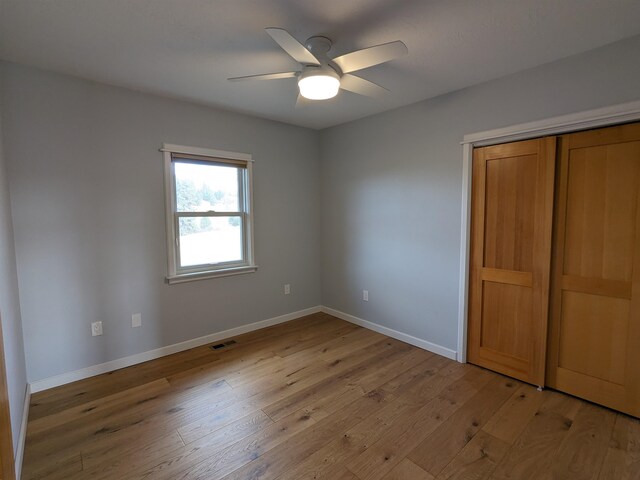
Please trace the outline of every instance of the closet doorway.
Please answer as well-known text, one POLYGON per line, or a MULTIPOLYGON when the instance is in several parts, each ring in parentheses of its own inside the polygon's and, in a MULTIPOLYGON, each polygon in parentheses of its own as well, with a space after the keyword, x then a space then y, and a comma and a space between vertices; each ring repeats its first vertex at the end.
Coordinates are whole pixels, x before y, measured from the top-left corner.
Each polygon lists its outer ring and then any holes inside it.
POLYGON ((473 181, 468 357, 471 362, 540 386, 548 386, 636 416, 640 414, 640 306, 640 125, 636 123, 475 149, 473 157, 473 181))

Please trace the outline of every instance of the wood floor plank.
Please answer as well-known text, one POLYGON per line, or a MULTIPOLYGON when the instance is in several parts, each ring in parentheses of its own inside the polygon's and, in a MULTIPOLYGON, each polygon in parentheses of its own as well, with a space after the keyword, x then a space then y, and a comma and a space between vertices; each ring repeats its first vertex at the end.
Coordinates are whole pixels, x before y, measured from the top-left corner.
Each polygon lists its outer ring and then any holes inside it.
POLYGON ((326 417, 350 404, 362 395, 379 391, 386 396, 398 397, 408 391, 415 391, 424 402, 432 398, 448 385, 461 377, 465 374, 465 369, 460 365, 438 356, 433 356, 386 382, 381 382, 377 385, 370 392, 366 392, 356 384, 350 383, 346 391, 337 391, 327 396, 322 397, 307 406, 305 410, 317 420, 326 417), (429 382, 422 382, 423 379, 429 379, 429 382))
POLYGON ((358 329, 355 325, 349 324, 343 324, 338 329, 326 333, 324 337, 318 337, 318 335, 310 335, 305 332, 304 334, 300 335, 294 341, 279 349, 274 351, 275 355, 282 357, 286 357, 301 351, 314 347, 320 343, 324 343, 327 341, 334 341, 342 335, 358 329))
POLYGON ((167 380, 163 378, 149 383, 142 385, 76 406, 62 411, 55 415, 41 417, 29 423, 28 433, 31 438, 48 430, 89 415, 95 416, 95 414, 105 410, 135 401, 145 399, 170 390, 170 386, 167 380))
POLYGON ((583 405, 582 401, 557 392, 548 391, 546 400, 521 435, 511 447, 490 478, 496 480, 510 480, 516 478, 524 480, 540 480, 540 474, 546 470, 552 462, 556 452, 566 437, 578 411, 583 405))
POLYGON ((494 379, 468 401, 442 424, 409 454, 408 458, 434 476, 438 475, 456 456, 513 393, 520 384, 516 381, 505 377, 494 379))
POLYGON ((632 418, 623 414, 617 414, 615 423, 612 434, 610 445, 607 451, 603 465, 599 475, 599 480, 617 479, 618 480, 636 480, 640 479, 640 420, 632 418))
MULTIPOLYGON (((103 447, 108 444, 136 442, 148 437, 152 434, 162 434, 185 425, 190 425, 205 418, 209 420, 207 431, 189 438, 190 442, 227 425, 260 408, 261 402, 250 396, 245 399, 242 394, 237 394, 225 391, 224 395, 214 395, 183 403, 168 404, 159 412, 153 412, 149 417, 135 418, 130 418, 102 428, 107 428, 104 436, 90 439, 84 449, 91 450, 93 454, 105 454, 103 447)), ((282 389, 282 384, 273 384, 265 383, 265 396, 282 389)))
POLYGON ((59 458, 54 461, 41 463, 31 462, 24 462, 21 477, 24 480, 65 480, 75 474, 83 470, 81 454, 77 454, 73 454, 65 458, 59 458))
MULTIPOLYGON (((334 392, 345 392, 349 389, 352 389, 359 378, 372 370, 376 370, 384 364, 391 361, 410 350, 401 344, 384 340, 375 343, 363 349, 347 353, 343 358, 336 359, 332 362, 334 366, 341 364, 343 368, 347 362, 349 366, 336 375, 330 376, 308 387, 271 404, 263 409, 272 419, 277 420, 284 417, 318 399, 330 395, 334 392), (350 356, 354 358, 345 362, 345 358, 349 359, 350 356)), ((358 387, 363 394, 363 389, 358 387)))
POLYGON ((324 345, 334 339, 330 334, 336 330, 345 327, 338 322, 331 320, 326 320, 320 323, 312 324, 303 335, 298 329, 292 332, 284 331, 283 334, 272 339, 266 338, 261 342, 252 341, 247 346, 243 336, 237 338, 237 346, 229 352, 222 351, 216 359, 210 363, 195 366, 191 369, 184 369, 167 377, 170 383, 175 386, 195 386, 218 379, 231 378, 234 373, 243 373, 248 375, 254 369, 259 368, 263 365, 281 361, 281 358, 273 353, 274 349, 282 348, 288 345, 295 345, 299 338, 315 338, 316 346, 324 345))
POLYGON ((288 368, 292 366, 311 365, 323 362, 327 364, 332 362, 339 363, 352 356, 363 347, 369 347, 373 344, 380 343, 387 339, 380 334, 370 335, 363 335, 364 330, 360 328, 351 328, 339 336, 332 335, 325 341, 307 349, 303 349, 289 355, 282 357, 276 355, 267 359, 226 374, 222 377, 232 386, 236 387, 266 374, 273 374, 279 371, 283 372, 288 368))
MULTIPOLYGON (((260 387, 255 392, 252 390, 241 393, 239 397, 248 396, 247 400, 240 400, 229 405, 227 412, 242 411, 258 409, 264 409, 269 415, 268 405, 294 395, 299 392, 310 389, 319 382, 333 375, 338 375, 349 368, 350 362, 346 361, 340 363, 325 365, 313 365, 304 378, 290 377, 284 382, 262 392, 260 387)), ((191 439, 203 436, 218 428, 223 413, 219 412, 214 415, 205 417, 180 428, 181 435, 187 436, 191 439)), ((410 355, 414 354, 413 350, 397 343, 389 342, 397 347, 390 352, 386 359, 391 365, 396 365, 399 361, 403 361, 410 355)), ((270 416, 275 420, 283 417, 279 415, 270 416)), ((300 373, 299 369, 296 373, 300 373)))
POLYGON ((219 435, 221 430, 225 435, 229 435, 229 430, 234 431, 240 428, 247 426, 247 422, 254 425, 258 419, 260 423, 268 421, 274 423, 269 416, 261 410, 258 410, 227 424, 226 417, 222 417, 225 421, 220 421, 221 417, 214 414, 212 419, 208 419, 207 427, 205 432, 191 428, 192 424, 190 424, 185 427, 179 427, 178 432, 184 443, 189 445, 204 437, 208 437, 214 434, 219 435), (217 422, 218 428, 215 425, 217 422))
POLYGON ((438 355, 433 355, 421 363, 417 363, 414 367, 408 369, 385 382, 381 388, 386 391, 395 392, 403 388, 409 388, 415 390, 420 390, 425 389, 428 391, 421 391, 420 396, 425 399, 429 399, 433 397, 432 393, 435 391, 439 392, 442 388, 434 381, 426 382, 421 381, 429 378, 436 377, 441 381, 446 381, 450 383, 462 377, 467 371, 463 365, 459 363, 451 361, 438 355))
POLYGON ((463 377, 447 387, 433 399, 427 402, 413 413, 406 416, 390 428, 383 439, 373 443, 368 449, 346 466, 362 480, 381 479, 401 461, 432 432, 443 423, 468 400, 472 397, 492 379, 490 374, 476 367, 470 368, 463 377))
POLYGON ((374 371, 370 371, 358 379, 356 383, 367 392, 375 388, 383 380, 386 382, 392 380, 415 365, 431 357, 431 353, 418 349, 410 349, 410 351, 404 356, 388 363, 379 368, 374 371))
POLYGON ((358 480, 358 478, 351 472, 348 469, 344 468, 335 478, 335 480, 358 480))
POLYGON ((230 447, 221 454, 205 460, 183 472, 179 476, 165 477, 188 480, 222 478, 226 475, 239 471, 244 467, 252 465, 255 460, 265 458, 272 451, 277 449, 302 432, 313 430, 316 422, 305 412, 298 412, 275 423, 271 429, 267 429, 263 434, 252 436, 230 447))
POLYGON ((361 328, 358 328, 328 343, 309 350, 318 359, 330 362, 342 357, 346 354, 368 347, 371 345, 388 339, 388 337, 374 331, 361 328))
POLYGON ((440 473, 435 480, 462 480, 469 479, 480 480, 488 478, 509 449, 509 444, 483 431, 479 431, 473 438, 440 473))
POLYGON ((370 444, 385 436, 394 423, 415 411, 416 407, 433 397, 456 378, 437 376, 429 367, 433 364, 441 364, 433 357, 411 369, 412 374, 399 376, 405 380, 401 384, 395 379, 380 389, 395 397, 390 403, 309 456, 279 477, 278 480, 331 479, 335 478, 349 460, 366 450, 370 444), (416 374, 418 369, 432 374, 420 377, 416 374), (441 383, 442 378, 447 380, 441 383))
POLYGON ((251 480, 435 480, 488 479, 549 480, 561 479, 640 480, 640 421, 553 391, 539 391, 478 367, 458 363, 321 313, 235 337, 236 344, 215 351, 203 346, 33 395, 28 425, 22 479, 60 480, 201 479, 251 480))
POLYGON ((386 475, 383 478, 383 480, 434 480, 433 476, 406 458, 405 458, 394 468, 386 475))
POLYGON ((493 436, 506 442, 512 444, 521 433, 534 416, 546 398, 545 391, 539 391, 534 387, 530 385, 521 385, 513 395, 484 426, 482 429, 493 436))
POLYGON ((360 397, 354 402, 322 419, 306 432, 290 439, 267 453, 255 459, 246 465, 224 477, 225 479, 244 480, 248 478, 264 480, 276 478, 328 443, 334 438, 343 434, 350 428, 381 409, 393 399, 392 395, 387 395, 377 390, 360 397))
POLYGON ((168 434, 162 435, 154 441, 132 451, 132 445, 128 443, 119 444, 110 449, 107 456, 101 452, 82 455, 83 471, 69 476, 66 480, 80 480, 88 477, 94 480, 120 478, 125 478, 132 472, 146 468, 150 468, 169 456, 173 455, 184 447, 184 443, 176 430, 168 434))
POLYGON ((547 466, 546 471, 541 472, 541 478, 570 478, 574 480, 596 480, 602 467, 607 451, 616 417, 616 413, 589 403, 585 403, 576 416, 569 431, 554 458, 553 462, 547 466))
POLYGON ((228 435, 228 432, 220 430, 218 434, 213 434, 189 445, 169 456, 151 468, 141 472, 129 472, 128 477, 132 479, 187 479, 196 478, 200 475, 210 478, 219 477, 249 462, 293 435, 313 425, 314 420, 303 412, 296 413, 276 423, 270 421, 261 425, 252 433, 245 428, 241 430, 241 435, 228 435))
POLYGON ((130 404, 123 404, 116 407, 116 411, 106 410, 65 424, 57 428, 31 436, 27 434, 27 448, 24 455, 28 459, 31 454, 40 460, 49 459, 53 460, 60 454, 67 456, 71 452, 79 452, 81 448, 86 451, 93 450, 106 452, 111 446, 131 441, 140 443, 146 438, 153 439, 148 434, 152 432, 157 435, 169 432, 180 425, 217 408, 214 399, 225 403, 230 401, 220 394, 229 392, 230 388, 223 383, 216 383, 209 389, 200 389, 200 395, 190 395, 186 401, 180 402, 169 393, 156 394, 150 393, 148 397, 140 399, 134 398, 130 404), (50 441, 55 438, 55 442, 50 441))
MULTIPOLYGON (((322 419, 300 438, 295 437, 284 444, 224 478, 240 480, 246 478, 272 479, 284 474, 295 466, 330 442, 332 438, 341 438, 351 428, 382 409, 396 398, 395 391, 404 387, 415 377, 407 376, 404 383, 394 381, 393 386, 386 385, 373 389, 346 406, 334 404, 328 405, 321 400, 323 404, 322 409, 328 412, 327 416, 322 419)), ((383 375, 378 378, 378 382, 382 381, 387 377, 383 375)), ((319 410, 312 405, 308 410, 315 411, 319 410)), ((406 364, 402 367, 408 370, 410 366, 406 364)), ((401 364, 397 361, 396 368, 401 364)))
MULTIPOLYGON (((262 378, 253 384, 243 385, 241 391, 235 390, 233 395, 226 395, 218 400, 203 398, 198 398, 194 404, 178 404, 149 418, 132 418, 129 412, 124 420, 117 421, 117 417, 111 419, 108 424, 87 426, 83 431, 73 430, 76 445, 90 440, 94 445, 94 452, 100 452, 100 442, 96 442, 90 435, 94 431, 104 432, 113 437, 108 443, 118 443, 115 439, 132 441, 129 430, 136 430, 130 433, 139 437, 146 435, 144 429, 152 429, 156 431, 166 431, 180 424, 189 424, 189 417, 198 422, 204 422, 204 426, 196 433, 191 432, 188 442, 205 435, 251 411, 262 408, 265 404, 284 397, 333 373, 347 367, 348 362, 337 365, 328 365, 322 375, 294 366, 289 367, 294 375, 284 374, 280 376, 276 373, 272 376, 262 378), (84 432, 84 437, 79 436, 84 432)), ((401 346, 402 351, 407 354, 411 349, 401 346)), ((44 452, 31 448, 39 454, 44 452)), ((401 342, 391 341, 400 346, 401 342)), ((74 444, 68 438, 67 443, 74 444)), ((148 404, 156 403, 155 399, 148 404)), ((181 429, 181 434, 186 435, 181 429)))
MULTIPOLYGON (((55 414, 61 411, 110 395, 159 379, 164 378, 173 370, 177 371, 195 367, 192 363, 180 353, 170 356, 83 380, 42 392, 38 392, 32 396, 30 406, 30 416, 33 420, 55 414)), ((201 350, 197 349, 204 363, 209 364, 218 361, 219 357, 208 352, 206 356, 200 354, 201 350)), ((190 357, 192 352, 188 351, 190 357)))

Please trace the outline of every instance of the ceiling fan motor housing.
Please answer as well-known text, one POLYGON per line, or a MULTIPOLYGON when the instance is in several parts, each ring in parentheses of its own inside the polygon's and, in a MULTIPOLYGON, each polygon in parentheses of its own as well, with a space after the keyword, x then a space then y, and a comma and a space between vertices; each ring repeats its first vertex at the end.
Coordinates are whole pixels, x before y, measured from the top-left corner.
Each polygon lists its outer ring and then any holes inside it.
POLYGON ((301 95, 306 98, 312 100, 323 100, 334 97, 338 92, 340 85, 341 72, 332 64, 328 54, 332 46, 331 40, 322 36, 312 36, 305 43, 305 47, 313 54, 320 63, 320 65, 305 65, 298 78, 298 83, 301 95))
POLYGON ((326 57, 328 53, 332 47, 332 42, 329 38, 322 36, 313 36, 306 40, 305 45, 309 51, 317 57, 326 57))

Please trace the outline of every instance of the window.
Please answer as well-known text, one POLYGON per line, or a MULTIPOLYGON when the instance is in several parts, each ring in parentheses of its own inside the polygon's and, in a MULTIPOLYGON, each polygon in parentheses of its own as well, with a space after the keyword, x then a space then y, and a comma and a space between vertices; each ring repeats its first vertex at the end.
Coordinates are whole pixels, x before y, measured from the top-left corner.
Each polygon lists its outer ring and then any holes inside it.
POLYGON ((168 254, 168 282, 172 283, 244 273, 254 272, 257 268, 254 262, 253 249, 251 187, 252 164, 251 155, 200 148, 165 144, 162 149, 165 161, 166 199, 168 254))

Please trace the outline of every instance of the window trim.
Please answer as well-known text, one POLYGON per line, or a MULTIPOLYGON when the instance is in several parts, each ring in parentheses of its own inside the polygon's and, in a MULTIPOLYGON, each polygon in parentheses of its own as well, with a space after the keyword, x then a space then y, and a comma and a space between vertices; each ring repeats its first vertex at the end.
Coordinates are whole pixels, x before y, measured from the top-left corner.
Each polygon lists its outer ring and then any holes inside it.
POLYGON ((170 284, 255 272, 258 267, 255 262, 254 245, 252 184, 252 168, 253 160, 250 154, 170 144, 163 144, 161 149, 164 159, 165 187, 165 214, 168 266, 166 280, 170 284), (179 216, 175 209, 176 203, 174 164, 174 156, 180 157, 184 156, 185 160, 192 160, 196 163, 207 162, 234 165, 245 169, 243 195, 241 201, 242 213, 244 218, 243 227, 243 250, 244 260, 240 262, 227 262, 220 264, 218 268, 180 270, 178 265, 179 255, 179 240, 177 235, 176 220, 179 216))

